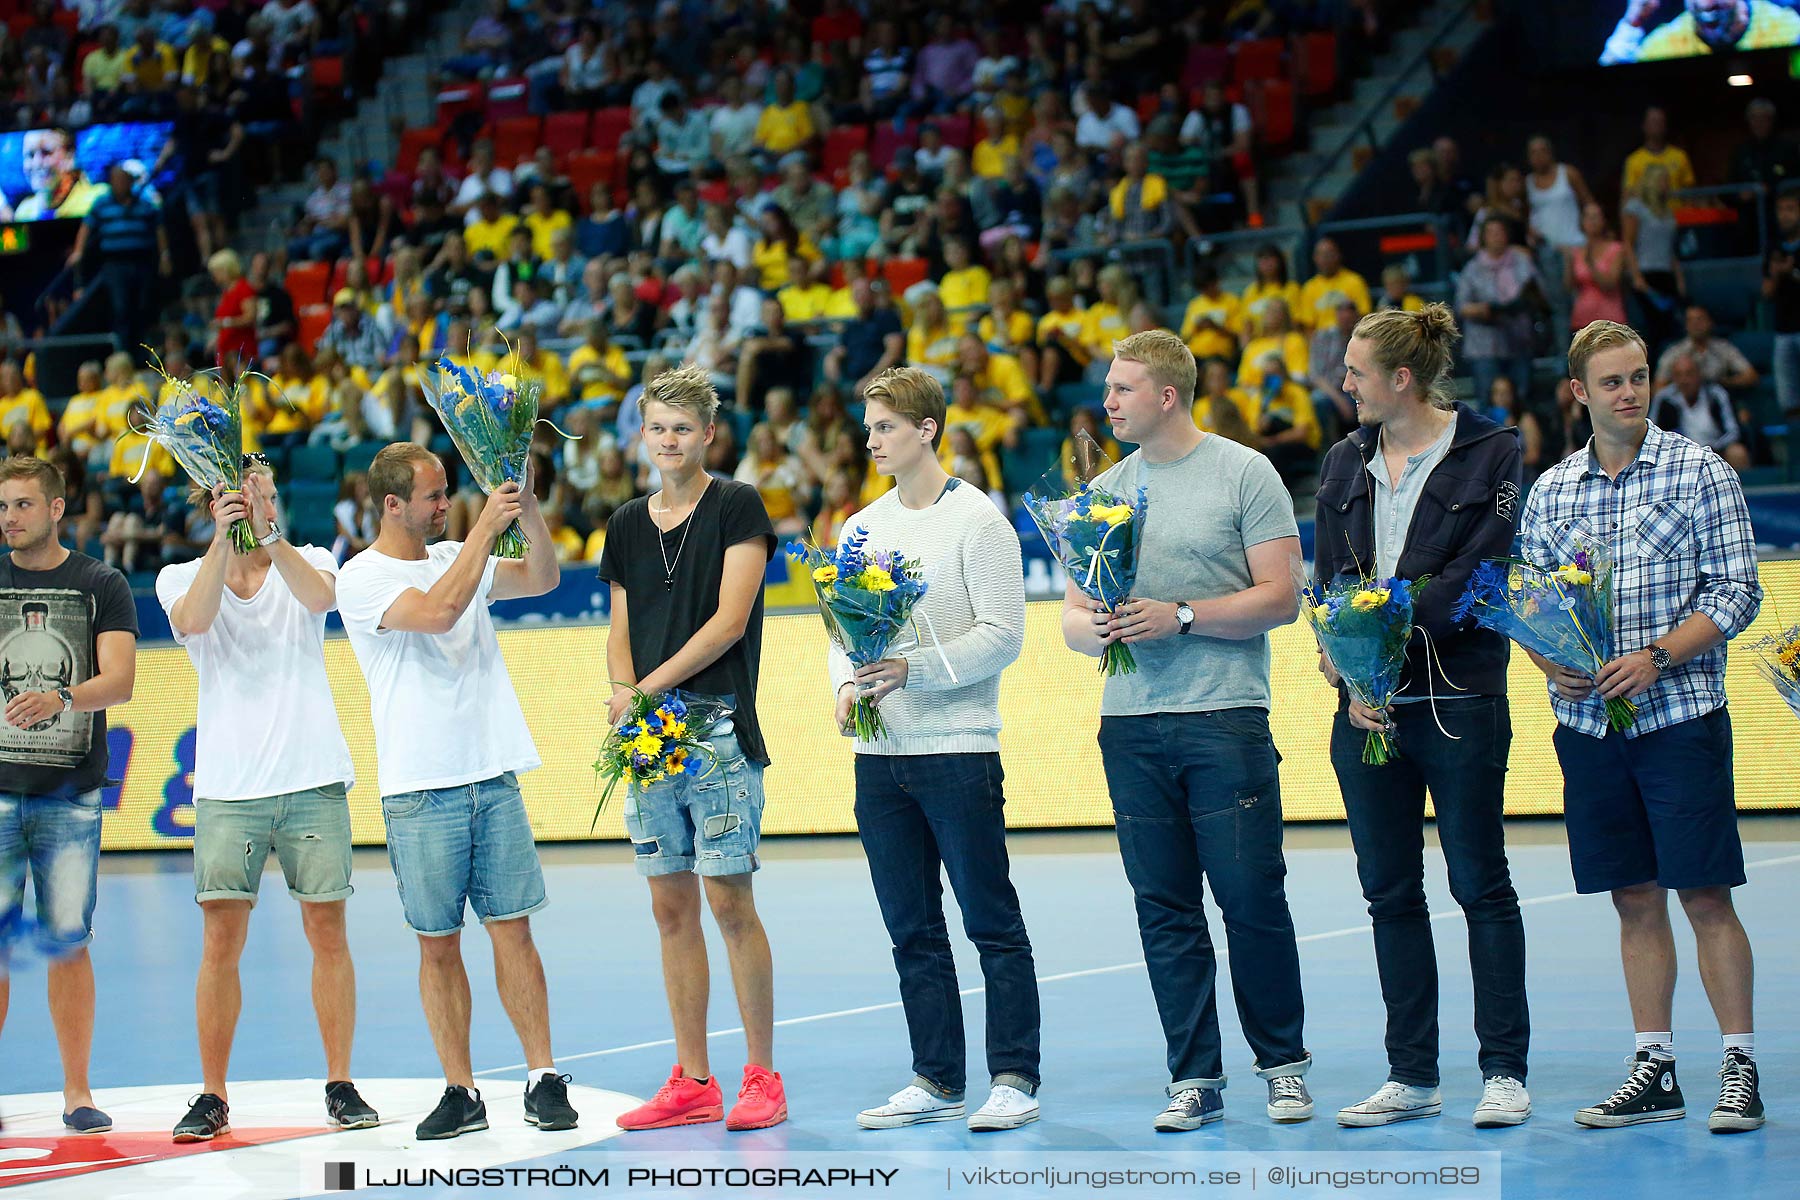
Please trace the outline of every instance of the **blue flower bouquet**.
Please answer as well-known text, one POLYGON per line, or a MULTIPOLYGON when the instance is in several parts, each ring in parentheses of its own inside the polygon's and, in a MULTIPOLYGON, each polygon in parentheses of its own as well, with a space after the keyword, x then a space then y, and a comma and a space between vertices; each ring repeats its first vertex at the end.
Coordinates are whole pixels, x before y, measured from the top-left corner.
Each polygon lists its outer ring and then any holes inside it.
MULTIPOLYGON (((1400 685, 1412 632, 1416 594, 1425 586, 1426 580, 1376 579, 1346 576, 1322 586, 1312 585, 1303 588, 1300 610, 1320 646, 1353 698, 1385 716, 1400 685)), ((1361 760, 1368 765, 1383 765, 1398 756, 1392 729, 1367 731, 1361 760)))
MULTIPOLYGON (((483 372, 454 363, 447 355, 440 354, 419 377, 421 391, 440 419, 477 484, 489 494, 507 482, 523 483, 533 430, 537 422, 542 390, 541 382, 499 369, 483 372)), ((502 558, 523 559, 530 542, 516 520, 499 537, 494 553, 502 558)))
MULTIPOLYGON (((1136 579, 1137 557, 1147 510, 1147 491, 1140 487, 1131 495, 1120 495, 1092 483, 1092 476, 1112 464, 1085 432, 1076 446, 1076 477, 1084 480, 1071 491, 1059 464, 1021 499, 1063 570, 1084 595, 1099 602, 1108 614, 1128 600, 1136 579)), ((1136 673, 1137 666, 1133 651, 1121 640, 1104 647, 1099 668, 1105 676, 1136 673)))
MULTIPOLYGON (((221 485, 233 493, 242 491, 243 467, 243 435, 241 393, 250 374, 240 375, 234 383, 226 385, 216 372, 200 372, 187 379, 173 377, 156 361, 153 367, 165 381, 168 394, 141 431, 147 439, 136 482, 148 461, 151 442, 163 446, 197 485, 209 491, 221 485)), ((248 520, 238 520, 229 531, 235 551, 246 554, 255 547, 255 538, 248 520)))
POLYGON ((709 738, 718 725, 732 714, 730 707, 716 701, 701 702, 670 693, 653 695, 634 688, 634 699, 620 723, 611 730, 592 769, 606 782, 590 828, 590 833, 622 780, 642 786, 683 775, 704 776, 717 766, 709 738))
POLYGON ((1766 636, 1751 645, 1751 650, 1756 654, 1758 670, 1774 687, 1795 714, 1800 717, 1800 624, 1784 628, 1780 633, 1766 636))
MULTIPOLYGON (((1489 560, 1478 565, 1454 611, 1455 619, 1472 618, 1479 626, 1494 630, 1561 667, 1593 677, 1614 655, 1615 638, 1612 615, 1612 561, 1602 550, 1584 548, 1577 551, 1572 562, 1548 570, 1514 558, 1489 560)), ((1622 731, 1634 724, 1637 706, 1621 695, 1604 701, 1611 728, 1622 731)))
MULTIPOLYGON (((803 560, 810 574, 824 622, 834 644, 859 668, 881 661, 911 620, 914 608, 927 589, 918 563, 892 551, 869 551, 866 547, 867 531, 859 527, 833 552, 800 541, 788 545, 788 552, 803 560)), ((886 726, 874 701, 859 695, 853 705, 848 729, 865 742, 885 736, 886 726)))

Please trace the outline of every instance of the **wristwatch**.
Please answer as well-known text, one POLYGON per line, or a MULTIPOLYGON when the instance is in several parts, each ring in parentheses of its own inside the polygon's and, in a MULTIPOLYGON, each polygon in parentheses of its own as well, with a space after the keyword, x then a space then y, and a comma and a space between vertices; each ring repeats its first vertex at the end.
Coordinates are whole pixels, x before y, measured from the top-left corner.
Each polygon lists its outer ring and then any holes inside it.
POLYGON ((1183 602, 1178 604, 1175 611, 1178 622, 1177 635, 1184 635, 1189 633, 1194 620, 1194 614, 1190 604, 1183 602))
POLYGON ((1662 645, 1652 644, 1648 647, 1652 663, 1659 673, 1667 672, 1673 665, 1672 656, 1662 645))
POLYGON ((282 537, 282 532, 278 524, 271 522, 269 533, 255 541, 258 547, 267 547, 282 537))
POLYGON ((55 694, 59 697, 62 703, 62 713, 66 714, 72 711, 73 707, 73 698, 71 690, 66 687, 57 689, 55 694))

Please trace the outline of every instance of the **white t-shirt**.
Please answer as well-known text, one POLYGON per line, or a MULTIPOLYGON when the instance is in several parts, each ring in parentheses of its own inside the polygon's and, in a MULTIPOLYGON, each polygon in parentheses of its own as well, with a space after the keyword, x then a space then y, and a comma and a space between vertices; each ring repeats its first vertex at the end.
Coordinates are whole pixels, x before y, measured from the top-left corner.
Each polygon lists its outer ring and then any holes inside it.
POLYGON ((523 773, 541 764, 499 648, 488 607, 499 558, 490 556, 475 597, 448 633, 437 635, 381 629, 380 621, 397 599, 411 588, 427 593, 449 569, 463 548, 461 542, 441 542, 429 547, 425 560, 400 560, 368 548, 341 569, 338 587, 339 611, 369 688, 381 795, 451 787, 492 779, 508 771, 523 773))
MULTIPOLYGON (((311 614, 293 594, 278 570, 272 564, 259 591, 247 601, 224 587, 217 616, 207 633, 192 636, 174 635, 190 656, 198 676, 197 737, 193 790, 197 797, 222 800, 262 798, 355 781, 351 756, 340 726, 324 663, 324 614, 311 614)), ((167 613, 190 590, 202 566, 199 560, 163 568, 156 580, 157 598, 167 613)), ((308 544, 297 549, 310 566, 334 576, 338 569, 330 551, 308 544)))

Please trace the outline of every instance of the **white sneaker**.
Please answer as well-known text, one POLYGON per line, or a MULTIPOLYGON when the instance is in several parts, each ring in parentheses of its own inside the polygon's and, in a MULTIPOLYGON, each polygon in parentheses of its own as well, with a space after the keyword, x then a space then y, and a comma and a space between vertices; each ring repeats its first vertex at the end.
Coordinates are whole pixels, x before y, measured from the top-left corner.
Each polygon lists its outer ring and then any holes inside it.
POLYGON ((1015 1129, 1039 1119, 1040 1107, 1037 1099, 1012 1086, 994 1085, 986 1103, 968 1119, 968 1128, 975 1132, 997 1131, 1015 1129))
POLYGON ((889 1098, 886 1104, 858 1113, 857 1122, 864 1129, 898 1128, 923 1123, 957 1120, 964 1116, 965 1106, 962 1100, 946 1100, 916 1085, 910 1085, 889 1098))
POLYGON ((1271 1120, 1282 1123, 1295 1123, 1308 1120, 1314 1115, 1314 1102, 1301 1076, 1278 1076, 1268 1079, 1268 1099, 1266 1111, 1271 1120))
POLYGON ((1473 1124, 1479 1128, 1514 1126, 1521 1124, 1530 1117, 1532 1109, 1529 1095, 1525 1086, 1520 1080, 1507 1076, 1494 1076, 1485 1080, 1482 1097, 1473 1114, 1473 1124))
POLYGON ((1360 1103, 1341 1109, 1338 1114, 1338 1124, 1347 1127, 1374 1127, 1407 1120, 1438 1116, 1441 1112, 1441 1097, 1438 1088, 1420 1088, 1389 1081, 1374 1094, 1360 1103))

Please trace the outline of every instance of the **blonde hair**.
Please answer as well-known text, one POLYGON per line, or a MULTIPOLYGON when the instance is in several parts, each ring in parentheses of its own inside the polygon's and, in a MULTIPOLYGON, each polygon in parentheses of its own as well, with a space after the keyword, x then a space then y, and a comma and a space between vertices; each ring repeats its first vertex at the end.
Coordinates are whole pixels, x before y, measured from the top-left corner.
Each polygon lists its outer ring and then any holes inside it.
POLYGON ((1454 346, 1461 336, 1450 309, 1442 303, 1431 303, 1416 313, 1393 308, 1364 315, 1352 330, 1352 338, 1368 341, 1376 368, 1389 375, 1403 367, 1411 371, 1416 384, 1422 388, 1427 402, 1445 411, 1454 407, 1455 393, 1452 376, 1454 346))
POLYGON ((1641 336, 1630 326, 1608 320, 1598 320, 1591 322, 1575 334, 1569 348, 1567 365, 1570 379, 1586 387, 1585 371, 1592 358, 1599 353, 1629 345, 1635 345, 1648 355, 1646 344, 1641 336))
POLYGON ((1116 361, 1134 362, 1144 366, 1156 388, 1173 387, 1180 402, 1185 405, 1191 405, 1195 397, 1198 367, 1192 351, 1174 334, 1162 328, 1140 331, 1113 343, 1113 356, 1116 361))
POLYGON ((866 386, 864 396, 865 402, 878 402, 922 428, 925 419, 933 419, 936 427, 931 438, 934 449, 943 437, 947 407, 942 386, 936 378, 917 367, 890 367, 866 386))
POLYGON ((242 278, 244 273, 241 259, 235 250, 227 248, 215 252, 207 260, 208 271, 222 271, 234 279, 242 278))
POLYGON ((688 363, 666 370, 645 384, 638 398, 640 414, 645 414, 650 403, 659 403, 690 413, 704 425, 712 425, 719 405, 719 399, 708 371, 698 364, 688 363))

